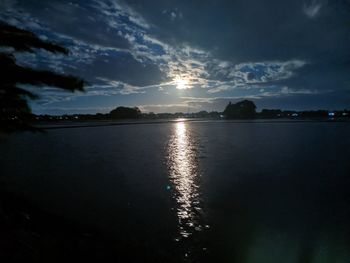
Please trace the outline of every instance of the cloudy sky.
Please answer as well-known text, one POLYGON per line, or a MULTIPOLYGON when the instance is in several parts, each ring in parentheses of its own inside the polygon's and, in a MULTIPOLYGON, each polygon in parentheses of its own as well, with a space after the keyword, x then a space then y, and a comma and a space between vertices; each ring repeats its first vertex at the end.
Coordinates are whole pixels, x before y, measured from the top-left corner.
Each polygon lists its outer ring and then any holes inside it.
MULTIPOLYGON (((0 0, 0 19, 19 27, 31 30, 44 39, 50 40, 65 46, 70 50, 70 56, 56 55, 41 50, 34 54, 17 54, 18 63, 42 69, 47 69, 84 78, 89 83, 84 93, 67 93, 48 86, 40 90, 41 99, 32 104, 35 113, 86 113, 107 112, 117 106, 139 106, 142 111, 165 112, 187 112, 223 110, 228 101, 234 102, 244 98, 252 99, 259 108, 304 109, 350 109, 350 0, 267 0, 180 0, 82 0, 78 1, 52 0, 0 0)), ((27 87, 38 92, 37 88, 27 87)))

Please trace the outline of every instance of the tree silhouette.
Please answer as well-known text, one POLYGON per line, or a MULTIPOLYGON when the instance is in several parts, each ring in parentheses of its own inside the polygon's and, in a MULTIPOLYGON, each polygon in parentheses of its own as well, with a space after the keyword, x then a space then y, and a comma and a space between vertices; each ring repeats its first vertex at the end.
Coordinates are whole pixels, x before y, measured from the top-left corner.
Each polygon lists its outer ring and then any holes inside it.
POLYGON ((35 49, 41 48, 54 53, 69 54, 68 50, 61 46, 40 39, 32 32, 12 26, 0 21, 0 47, 8 47, 12 51, 0 51, 0 133, 11 133, 16 131, 27 130, 39 130, 30 125, 29 121, 32 117, 31 110, 28 104, 28 99, 35 99, 39 97, 28 90, 18 86, 20 84, 24 85, 45 86, 52 86, 70 91, 83 90, 85 83, 83 80, 76 77, 56 73, 44 70, 37 70, 16 64, 15 52, 35 52, 35 49))
POLYGON ((120 106, 110 112, 109 114, 112 119, 136 119, 141 117, 141 112, 139 108, 135 107, 134 108, 124 107, 120 106))

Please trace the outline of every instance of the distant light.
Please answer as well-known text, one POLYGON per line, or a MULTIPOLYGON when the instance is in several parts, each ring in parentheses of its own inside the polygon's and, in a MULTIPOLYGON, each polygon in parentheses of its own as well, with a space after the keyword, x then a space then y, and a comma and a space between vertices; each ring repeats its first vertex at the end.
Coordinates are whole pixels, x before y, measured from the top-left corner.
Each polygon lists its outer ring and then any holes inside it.
POLYGON ((333 112, 329 112, 328 115, 330 117, 334 117, 335 115, 335 113, 333 112))
POLYGON ((345 112, 342 113, 343 116, 347 116, 349 114, 345 112))
POLYGON ((171 186, 167 185, 166 188, 168 190, 172 189, 171 188, 171 186))
POLYGON ((298 117, 298 113, 293 113, 292 116, 294 117, 298 117))

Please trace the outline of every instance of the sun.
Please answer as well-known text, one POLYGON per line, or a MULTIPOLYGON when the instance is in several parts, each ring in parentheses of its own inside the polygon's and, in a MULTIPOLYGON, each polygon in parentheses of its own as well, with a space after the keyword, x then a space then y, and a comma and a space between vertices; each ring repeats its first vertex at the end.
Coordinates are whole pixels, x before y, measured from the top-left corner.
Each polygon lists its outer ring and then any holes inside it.
POLYGON ((175 79, 176 88, 181 90, 186 89, 190 88, 189 87, 189 81, 186 79, 179 77, 175 79))

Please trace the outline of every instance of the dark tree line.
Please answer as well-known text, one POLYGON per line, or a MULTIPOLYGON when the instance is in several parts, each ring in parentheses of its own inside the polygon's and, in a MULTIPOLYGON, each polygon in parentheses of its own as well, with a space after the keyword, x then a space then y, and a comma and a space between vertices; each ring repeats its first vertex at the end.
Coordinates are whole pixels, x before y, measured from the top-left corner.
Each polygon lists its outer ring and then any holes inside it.
POLYGON ((244 100, 233 104, 230 102, 226 107, 223 113, 226 119, 251 119, 255 118, 266 119, 285 118, 312 119, 327 119, 331 118, 344 119, 348 119, 350 116, 350 111, 345 109, 341 111, 315 110, 301 111, 296 111, 276 109, 264 109, 260 112, 256 112, 256 107, 253 101, 248 100, 244 100))
POLYGON ((332 111, 323 110, 307 111, 299 111, 275 109, 264 109, 260 112, 256 112, 256 107, 253 101, 244 100, 246 101, 241 101, 234 104, 230 102, 225 108, 224 112, 220 112, 214 111, 210 112, 204 111, 188 113, 179 112, 173 113, 155 113, 151 112, 145 113, 141 112, 139 108, 135 107, 125 107, 121 106, 114 109, 108 113, 86 114, 67 114, 59 116, 41 115, 32 115, 32 121, 45 122, 70 121, 108 120, 129 119, 144 119, 148 120, 165 119, 190 118, 223 119, 221 118, 232 119, 251 119, 255 118, 262 119, 276 119, 280 118, 289 119, 327 119, 348 120, 350 117, 350 110, 332 111))
POLYGON ((27 52, 34 53, 36 49, 41 48, 54 53, 69 54, 68 50, 61 46, 50 42, 44 41, 39 38, 32 32, 15 27, 0 21, 0 47, 7 47, 9 51, 3 50, 0 55, 0 133, 10 133, 21 130, 37 130, 27 121, 31 119, 31 110, 28 104, 28 100, 38 98, 37 95, 18 85, 31 85, 39 87, 46 86, 51 86, 70 91, 83 90, 85 82, 77 77, 59 74, 54 72, 43 70, 38 70, 21 66, 16 63, 15 52, 27 52))
POLYGON ((109 113, 109 117, 113 119, 137 119, 141 117, 141 112, 139 108, 135 107, 134 108, 124 107, 120 106, 113 110, 109 113))

